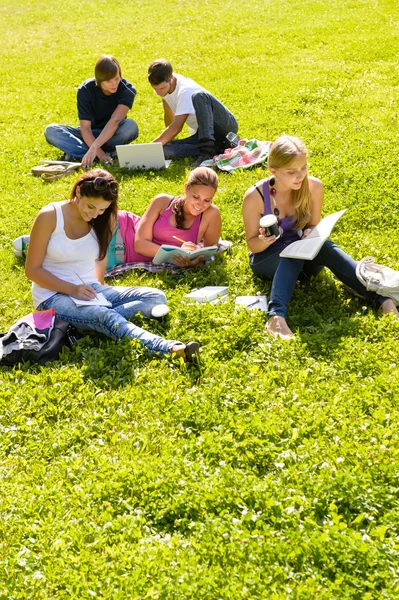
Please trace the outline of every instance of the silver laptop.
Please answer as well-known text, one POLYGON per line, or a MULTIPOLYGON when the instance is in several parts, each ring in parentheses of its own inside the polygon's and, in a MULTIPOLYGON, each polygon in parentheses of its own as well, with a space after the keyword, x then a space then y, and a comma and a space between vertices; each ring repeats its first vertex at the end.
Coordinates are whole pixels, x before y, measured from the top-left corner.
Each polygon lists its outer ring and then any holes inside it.
POLYGON ((135 144, 121 145, 117 145, 116 150, 120 167, 138 170, 148 170, 165 168, 169 167, 171 160, 165 160, 162 143, 158 142, 153 143, 135 144))

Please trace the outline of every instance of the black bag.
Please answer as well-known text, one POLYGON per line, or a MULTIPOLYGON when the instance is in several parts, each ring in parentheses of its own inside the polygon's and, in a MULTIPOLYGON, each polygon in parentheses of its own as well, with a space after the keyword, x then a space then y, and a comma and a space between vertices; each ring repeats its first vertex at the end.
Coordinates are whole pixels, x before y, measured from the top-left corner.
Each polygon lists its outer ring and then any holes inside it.
MULTIPOLYGON (((0 366, 13 366, 19 363, 28 362, 43 365, 58 359, 60 352, 65 345, 71 348, 76 339, 77 332, 76 328, 66 321, 56 318, 49 339, 39 350, 25 349, 14 350, 10 353, 4 356, 0 361, 0 366)), ((4 337, 5 334, 0 334, 0 337, 4 337)))

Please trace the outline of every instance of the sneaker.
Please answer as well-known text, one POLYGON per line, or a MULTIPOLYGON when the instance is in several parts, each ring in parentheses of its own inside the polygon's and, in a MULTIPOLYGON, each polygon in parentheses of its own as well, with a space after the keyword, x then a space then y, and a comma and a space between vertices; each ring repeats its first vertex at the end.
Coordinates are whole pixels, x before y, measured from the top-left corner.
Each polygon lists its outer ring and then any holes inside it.
POLYGON ((198 167, 204 162, 212 159, 215 154, 215 140, 207 138, 203 138, 198 140, 197 147, 199 151, 199 155, 196 159, 191 165, 193 167, 198 167))
POLYGON ((187 343, 185 349, 185 355, 187 362, 199 362, 200 357, 199 353, 200 349, 200 347, 199 343, 195 341, 190 341, 192 342, 187 343))
POLYGON ((201 166, 203 162, 213 159, 213 154, 200 154, 196 159, 196 160, 191 163, 191 167, 193 167, 193 168, 201 166))
POLYGON ((154 306, 151 311, 151 317, 159 319, 163 317, 168 314, 170 310, 168 306, 165 304, 159 304, 155 306, 154 306))

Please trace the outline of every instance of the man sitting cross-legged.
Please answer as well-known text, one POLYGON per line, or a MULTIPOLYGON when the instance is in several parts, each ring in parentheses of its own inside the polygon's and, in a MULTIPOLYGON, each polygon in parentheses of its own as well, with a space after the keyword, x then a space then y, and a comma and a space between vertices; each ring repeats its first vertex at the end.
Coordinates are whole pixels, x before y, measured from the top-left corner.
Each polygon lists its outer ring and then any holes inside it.
POLYGON ((95 78, 86 79, 79 87, 77 94, 77 103, 80 125, 76 127, 54 124, 49 125, 44 132, 47 141, 64 152, 64 160, 74 160, 81 161, 84 168, 90 168, 96 158, 106 163, 112 164, 116 145, 129 143, 138 137, 138 128, 136 122, 126 118, 128 112, 132 107, 136 93, 135 87, 128 81, 121 76, 121 69, 119 63, 113 56, 103 54, 97 61, 95 68, 95 78))
POLYGON ((186 157, 190 156, 198 158, 191 165, 198 166, 204 161, 223 151, 228 144, 225 139, 228 132, 238 133, 238 125, 234 115, 216 98, 193 80, 173 72, 171 64, 166 59, 158 59, 151 64, 148 70, 148 79, 156 94, 160 96, 163 102, 165 129, 153 142, 162 142, 165 158, 186 157), (190 133, 190 137, 178 140, 174 139, 183 128, 186 122, 190 133))

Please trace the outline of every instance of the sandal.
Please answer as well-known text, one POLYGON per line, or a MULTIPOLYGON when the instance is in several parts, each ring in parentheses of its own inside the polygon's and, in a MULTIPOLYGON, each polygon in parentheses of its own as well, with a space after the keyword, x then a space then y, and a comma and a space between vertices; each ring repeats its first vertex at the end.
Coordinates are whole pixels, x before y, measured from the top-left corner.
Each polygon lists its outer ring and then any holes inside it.
POLYGON ((81 167, 81 163, 78 163, 66 161, 42 161, 45 163, 39 166, 36 166, 31 169, 31 173, 35 176, 39 176, 46 181, 52 181, 71 174, 81 167))

